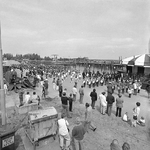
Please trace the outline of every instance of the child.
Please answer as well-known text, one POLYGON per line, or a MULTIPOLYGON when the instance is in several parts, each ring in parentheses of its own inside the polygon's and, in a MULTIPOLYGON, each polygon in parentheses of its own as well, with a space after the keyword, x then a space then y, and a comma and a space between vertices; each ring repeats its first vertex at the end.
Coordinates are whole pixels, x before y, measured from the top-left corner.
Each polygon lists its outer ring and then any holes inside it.
POLYGON ((123 116, 122 120, 126 122, 131 126, 132 126, 132 122, 130 118, 129 120, 128 112, 126 112, 123 116))
POLYGON ((72 108, 73 98, 71 93, 70 92, 69 103, 69 111, 72 112, 72 108))
POLYGON ((127 111, 123 116, 122 120, 123 118, 123 121, 127 122, 129 119, 127 111))
POLYGON ((140 117, 142 118, 138 121, 137 122, 138 125, 145 126, 145 121, 144 117, 140 117))

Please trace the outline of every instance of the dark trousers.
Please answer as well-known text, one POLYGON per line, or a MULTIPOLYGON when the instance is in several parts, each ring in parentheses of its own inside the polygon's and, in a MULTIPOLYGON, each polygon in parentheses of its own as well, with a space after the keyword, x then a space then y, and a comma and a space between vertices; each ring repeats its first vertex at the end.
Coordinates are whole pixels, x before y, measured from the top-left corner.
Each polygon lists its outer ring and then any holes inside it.
POLYGON ((116 118, 119 114, 119 117, 121 117, 122 108, 117 107, 116 112, 116 118))
POLYGON ((129 94, 129 98, 131 98, 131 94, 129 94))
POLYGON ((95 100, 92 100, 91 106, 93 107, 91 108, 95 108, 95 100))
POLYGON ((62 97, 62 92, 59 92, 59 97, 62 97))
POLYGON ((107 112, 108 116, 111 116, 112 109, 112 105, 108 104, 107 105, 107 112))
POLYGON ((69 111, 72 111, 72 102, 69 102, 69 111))

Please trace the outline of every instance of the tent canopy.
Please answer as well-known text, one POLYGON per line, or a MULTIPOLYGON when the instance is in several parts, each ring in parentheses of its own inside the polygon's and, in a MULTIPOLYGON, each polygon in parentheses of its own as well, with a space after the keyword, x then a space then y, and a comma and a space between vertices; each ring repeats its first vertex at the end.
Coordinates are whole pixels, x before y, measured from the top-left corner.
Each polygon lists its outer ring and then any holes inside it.
POLYGON ((145 54, 141 55, 134 56, 127 58, 123 59, 123 62, 121 62, 125 65, 130 66, 137 66, 146 67, 150 67, 150 54, 145 54))

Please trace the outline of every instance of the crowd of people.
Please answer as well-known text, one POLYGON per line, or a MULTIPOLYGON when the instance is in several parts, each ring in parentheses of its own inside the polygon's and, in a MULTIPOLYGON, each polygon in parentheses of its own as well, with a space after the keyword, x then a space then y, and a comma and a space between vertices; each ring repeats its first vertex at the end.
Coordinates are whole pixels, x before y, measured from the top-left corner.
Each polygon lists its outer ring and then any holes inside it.
MULTIPOLYGON (((84 88, 92 88, 93 89, 90 94, 91 99, 91 103, 86 103, 85 106, 84 121, 80 121, 80 125, 76 127, 75 128, 75 132, 73 129, 72 134, 72 140, 73 150, 78 150, 76 149, 82 150, 84 134, 90 129, 95 132, 96 128, 97 128, 95 124, 93 124, 92 119, 93 118, 92 113, 93 109, 95 109, 95 105, 96 101, 100 101, 99 105, 100 113, 103 115, 108 114, 108 116, 111 116, 113 103, 116 103, 116 117, 121 117, 123 121, 127 122, 129 123, 131 127, 136 127, 137 124, 143 126, 145 126, 145 121, 144 117, 138 118, 138 117, 140 113, 140 102, 136 102, 135 108, 133 108, 133 118, 129 118, 127 111, 123 116, 122 114, 122 110, 124 101, 122 97, 123 94, 128 93, 129 93, 129 97, 130 99, 132 94, 137 95, 137 93, 140 93, 141 85, 141 84, 140 80, 136 79, 134 80, 130 78, 126 80, 125 80, 124 76, 122 77, 114 78, 110 77, 106 79, 106 78, 105 74, 93 74, 93 75, 89 77, 89 73, 85 76, 86 73, 83 72, 81 77, 81 73, 77 73, 73 72, 71 74, 69 73, 71 82, 72 81, 74 81, 74 85, 72 89, 72 93, 70 93, 70 96, 67 96, 66 89, 64 91, 61 83, 61 93, 59 93, 60 98, 62 103, 62 114, 66 114, 66 115, 69 119, 71 116, 72 109, 69 108, 72 108, 73 103, 77 101, 77 92, 79 95, 79 104, 83 104, 84 102, 84 88), (105 86, 103 85, 107 86, 107 92, 102 92, 99 96, 97 93, 95 86, 105 86), (78 91, 78 88, 77 90, 78 80, 81 80, 80 79, 83 81, 81 86, 78 91), (115 91, 115 89, 118 96, 116 99, 113 95, 115 91), (89 80, 93 80, 94 78, 95 82, 90 82, 93 84, 89 85, 89 80), (130 94, 129 89, 133 89, 131 93, 130 94), (83 137, 78 139, 78 135, 79 136, 83 137)), ((124 143, 122 147, 123 150, 127 150, 131 148, 130 147, 128 143, 124 143)), ((112 150, 116 150, 118 149, 113 149, 112 143, 111 146, 110 146, 112 150)), ((63 149, 62 145, 60 145, 62 149, 63 149)), ((64 135, 64 139, 65 141, 65 137, 64 135)))
MULTIPOLYGON (((37 95, 35 91, 32 94, 29 92, 24 93, 24 91, 20 89, 19 96, 20 102, 20 106, 36 102, 39 104, 41 99, 45 99, 48 95, 48 90, 49 86, 48 79, 52 77, 52 84, 53 90, 58 91, 62 106, 62 111, 60 116, 58 120, 58 130, 60 141, 60 146, 62 150, 69 150, 71 144, 73 149, 74 150, 83 150, 83 141, 85 133, 90 129, 95 132, 97 128, 93 121, 92 111, 95 109, 95 105, 96 101, 99 101, 99 110, 102 115, 106 115, 111 116, 113 103, 116 103, 116 117, 121 117, 123 121, 128 122, 131 126, 136 127, 137 123, 138 124, 145 127, 145 121, 144 117, 138 118, 140 111, 140 102, 137 102, 135 108, 133 108, 133 118, 129 118, 127 111, 123 116, 122 112, 124 101, 122 97, 123 94, 128 93, 129 98, 131 98, 133 94, 136 95, 141 92, 140 91, 142 84, 139 78, 133 78, 130 76, 121 74, 109 73, 92 72, 89 70, 84 70, 81 74, 81 72, 75 70, 71 71, 72 70, 62 68, 56 69, 48 69, 50 68, 42 69, 32 67, 26 71, 25 76, 27 77, 34 76, 34 80, 35 86, 41 86, 41 96, 37 95), (69 128, 69 124, 66 118, 71 118, 74 110, 73 107, 74 103, 77 102, 77 94, 79 94, 79 104, 85 104, 84 115, 84 121, 79 117, 76 118, 76 124, 73 129, 70 137, 69 128), (74 83, 71 93, 67 93, 67 89, 63 87, 63 82, 68 78, 70 78, 70 82, 74 83), (89 96, 91 99, 91 103, 84 103, 84 88, 92 88, 89 96), (101 86, 106 86, 108 91, 104 91, 97 95, 96 87, 101 86), (78 81, 82 82, 80 89, 78 86, 78 81), (114 92, 118 94, 118 97, 116 98, 113 96, 114 92), (65 145, 63 144, 65 139, 65 145)), ((118 150, 114 148, 118 144, 118 140, 114 139, 110 146, 111 150, 118 150)), ((122 147, 123 150, 129 150, 130 148, 129 143, 124 143, 122 147)), ((21 77, 24 78, 24 71, 21 71, 21 77)))

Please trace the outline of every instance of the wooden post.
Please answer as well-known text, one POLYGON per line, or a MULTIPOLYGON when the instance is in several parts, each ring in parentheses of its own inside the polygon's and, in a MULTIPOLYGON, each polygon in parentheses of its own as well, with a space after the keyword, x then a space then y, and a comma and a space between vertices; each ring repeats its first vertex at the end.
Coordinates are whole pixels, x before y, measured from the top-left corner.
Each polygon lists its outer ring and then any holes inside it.
POLYGON ((0 25, 0 100, 1 106, 0 104, 1 108, 1 112, 2 120, 2 125, 5 125, 6 123, 6 112, 5 97, 4 87, 3 76, 3 61, 2 57, 3 59, 2 51, 1 36, 1 23, 0 25))

